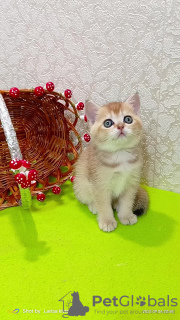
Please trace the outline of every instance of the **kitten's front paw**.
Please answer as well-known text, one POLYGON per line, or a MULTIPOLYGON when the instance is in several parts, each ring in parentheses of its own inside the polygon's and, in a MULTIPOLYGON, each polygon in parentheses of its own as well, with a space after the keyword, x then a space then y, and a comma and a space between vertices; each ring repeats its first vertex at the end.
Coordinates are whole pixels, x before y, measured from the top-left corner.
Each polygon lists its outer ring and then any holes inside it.
POLYGON ((137 223, 138 219, 137 221, 137 216, 133 214, 128 214, 130 215, 123 216, 119 216, 119 219, 122 224, 127 225, 132 225, 136 223, 137 223))
POLYGON ((99 221, 99 227, 102 231, 109 232, 113 231, 117 226, 117 221, 115 219, 111 220, 103 220, 103 219, 99 221))

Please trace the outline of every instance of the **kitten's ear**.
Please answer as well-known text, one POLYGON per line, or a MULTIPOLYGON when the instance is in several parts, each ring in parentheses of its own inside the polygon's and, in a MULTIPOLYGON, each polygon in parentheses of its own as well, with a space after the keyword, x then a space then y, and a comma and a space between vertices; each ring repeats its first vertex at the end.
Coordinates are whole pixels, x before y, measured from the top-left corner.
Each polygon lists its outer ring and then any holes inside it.
POLYGON ((130 96, 125 102, 129 104, 133 107, 135 113, 138 114, 140 109, 140 101, 139 94, 137 93, 135 94, 130 96))
POLYGON ((95 123, 97 113, 100 107, 91 101, 87 100, 85 103, 85 114, 87 117, 87 119, 92 123, 90 124, 94 124, 94 121, 95 123))

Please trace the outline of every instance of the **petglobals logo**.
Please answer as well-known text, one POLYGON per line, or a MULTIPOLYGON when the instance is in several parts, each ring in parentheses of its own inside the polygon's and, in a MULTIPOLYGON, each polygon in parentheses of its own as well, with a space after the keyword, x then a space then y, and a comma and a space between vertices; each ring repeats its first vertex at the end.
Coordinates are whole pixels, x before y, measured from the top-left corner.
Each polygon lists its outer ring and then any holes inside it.
MULTIPOLYGON (((172 297, 169 295, 162 297, 157 298, 151 295, 143 296, 145 295, 134 296, 136 295, 123 295, 119 297, 114 296, 112 297, 103 297, 99 295, 93 295, 91 299, 92 303, 92 307, 91 310, 83 302, 82 295, 80 298, 79 292, 75 291, 70 291, 59 300, 63 308, 58 311, 63 313, 62 316, 64 318, 68 318, 72 316, 85 316, 90 310, 98 314, 114 314, 121 313, 132 314, 136 312, 141 313, 146 313, 146 307, 153 307, 150 311, 155 312, 162 313, 162 310, 154 310, 160 307, 177 307, 178 303, 177 298, 172 297), (136 310, 139 305, 139 310, 136 310)), ((173 313, 176 311, 167 309, 169 313, 173 313)))
POLYGON ((125 295, 118 298, 115 296, 111 298, 104 298, 104 299, 100 296, 96 295, 98 296, 93 296, 93 307, 102 306, 102 305, 106 307, 114 306, 116 307, 120 306, 125 307, 133 307, 138 305, 141 307, 145 306, 152 307, 158 306, 160 307, 164 306, 169 307, 175 307, 178 305, 177 298, 170 298, 169 294, 166 297, 162 298, 155 298, 149 295, 148 296, 147 298, 143 296, 134 297, 134 295, 128 296, 125 295))

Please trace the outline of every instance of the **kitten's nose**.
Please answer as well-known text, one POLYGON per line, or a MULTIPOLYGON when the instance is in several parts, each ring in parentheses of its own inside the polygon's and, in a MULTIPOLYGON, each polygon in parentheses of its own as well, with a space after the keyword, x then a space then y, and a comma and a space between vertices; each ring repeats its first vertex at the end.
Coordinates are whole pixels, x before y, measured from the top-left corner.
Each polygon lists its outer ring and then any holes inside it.
POLYGON ((124 128, 124 124, 119 124, 121 125, 117 125, 117 128, 121 130, 124 128))

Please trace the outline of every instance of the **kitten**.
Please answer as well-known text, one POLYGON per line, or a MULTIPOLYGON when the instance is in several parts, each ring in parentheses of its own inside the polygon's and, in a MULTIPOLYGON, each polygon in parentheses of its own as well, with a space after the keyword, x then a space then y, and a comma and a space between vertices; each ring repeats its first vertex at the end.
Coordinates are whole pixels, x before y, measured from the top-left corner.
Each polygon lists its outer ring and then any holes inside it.
POLYGON ((109 232, 113 230, 117 227, 117 221, 115 220, 112 207, 117 210, 120 222, 125 225, 137 223, 137 216, 146 211, 148 206, 148 196, 145 190, 139 187, 142 163, 140 144, 142 136, 142 123, 138 115, 140 107, 140 101, 137 93, 127 99, 125 102, 116 102, 110 103, 102 107, 100 107, 89 101, 85 104, 85 113, 91 124, 91 141, 87 147, 81 154, 75 166, 75 170, 74 191, 77 198, 83 203, 88 205, 90 211, 94 214, 98 213, 98 218, 99 228, 104 231, 109 232))

